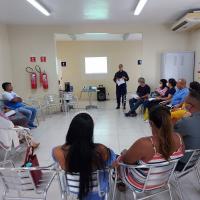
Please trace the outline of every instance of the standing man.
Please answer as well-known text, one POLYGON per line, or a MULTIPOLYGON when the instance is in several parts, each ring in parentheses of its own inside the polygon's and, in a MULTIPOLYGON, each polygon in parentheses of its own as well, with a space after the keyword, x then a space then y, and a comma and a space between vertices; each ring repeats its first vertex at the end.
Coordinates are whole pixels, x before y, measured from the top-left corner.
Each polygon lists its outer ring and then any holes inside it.
POLYGON ((122 97, 122 101, 123 109, 126 109, 126 100, 127 88, 126 81, 130 80, 129 79, 128 75, 123 69, 123 65, 121 64, 119 64, 119 71, 115 73, 114 79, 113 79, 116 84, 116 93, 117 101, 117 105, 116 109, 120 109, 120 103, 122 97))

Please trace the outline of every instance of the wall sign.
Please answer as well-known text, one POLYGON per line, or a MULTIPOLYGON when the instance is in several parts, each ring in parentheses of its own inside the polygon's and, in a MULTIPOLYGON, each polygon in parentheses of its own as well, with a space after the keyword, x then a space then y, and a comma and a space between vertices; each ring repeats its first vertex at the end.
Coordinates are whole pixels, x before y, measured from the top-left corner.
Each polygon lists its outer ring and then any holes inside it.
POLYGON ((46 62, 47 58, 46 60, 46 56, 41 56, 40 58, 40 62, 46 62))
POLYGON ((36 62, 36 57, 30 57, 30 62, 36 62))
POLYGON ((62 61, 61 63, 61 67, 66 67, 67 66, 67 62, 66 61, 62 61))

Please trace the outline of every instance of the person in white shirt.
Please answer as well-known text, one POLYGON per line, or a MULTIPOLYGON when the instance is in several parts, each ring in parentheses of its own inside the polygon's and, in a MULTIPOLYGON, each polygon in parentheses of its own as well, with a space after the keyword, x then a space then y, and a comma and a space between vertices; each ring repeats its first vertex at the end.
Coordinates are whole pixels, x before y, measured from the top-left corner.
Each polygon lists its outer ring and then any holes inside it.
POLYGON ((28 106, 23 103, 23 99, 14 92, 13 93, 13 88, 11 83, 10 82, 6 82, 2 84, 2 89, 3 87, 4 93, 2 95, 5 102, 5 105, 11 109, 15 110, 20 112, 26 116, 28 120, 28 124, 29 128, 35 128, 38 126, 34 125, 34 121, 36 116, 37 110, 35 108, 28 106))
POLYGON ((16 126, 6 117, 4 113, 0 111, 0 141, 6 146, 11 146, 13 143, 14 147, 16 147, 20 144, 20 140, 22 140, 26 138, 29 142, 30 144, 33 148, 37 148, 40 144, 40 143, 35 142, 31 135, 30 134, 30 129, 24 128, 25 127, 16 126))

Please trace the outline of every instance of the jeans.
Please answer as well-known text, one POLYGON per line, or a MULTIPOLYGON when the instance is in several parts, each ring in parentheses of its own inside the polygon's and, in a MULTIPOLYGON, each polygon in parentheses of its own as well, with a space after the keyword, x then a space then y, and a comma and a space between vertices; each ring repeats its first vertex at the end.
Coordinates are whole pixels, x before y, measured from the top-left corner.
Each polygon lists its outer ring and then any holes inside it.
POLYGON ((27 106, 23 106, 16 109, 16 110, 23 114, 24 115, 25 115, 28 120, 28 124, 33 124, 34 121, 36 116, 37 110, 35 108, 27 106))
POLYGON ((135 113, 136 109, 142 104, 143 104, 144 100, 142 99, 137 99, 133 98, 129 100, 130 109, 131 113, 135 113))
POLYGON ((117 106, 120 107, 120 102, 122 98, 122 106, 124 106, 125 108, 126 104, 126 95, 127 93, 126 84, 122 84, 122 85, 116 87, 116 92, 117 102, 117 106))

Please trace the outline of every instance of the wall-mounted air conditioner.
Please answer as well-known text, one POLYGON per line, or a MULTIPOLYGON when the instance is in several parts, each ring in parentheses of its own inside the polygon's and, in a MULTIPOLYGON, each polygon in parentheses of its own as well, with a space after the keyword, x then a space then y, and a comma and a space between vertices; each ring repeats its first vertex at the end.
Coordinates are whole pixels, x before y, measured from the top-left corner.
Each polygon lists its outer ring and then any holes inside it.
POLYGON ((185 31, 192 31, 192 30, 200 27, 200 11, 195 11, 191 13, 188 13, 172 26, 172 31, 180 32, 185 31))

